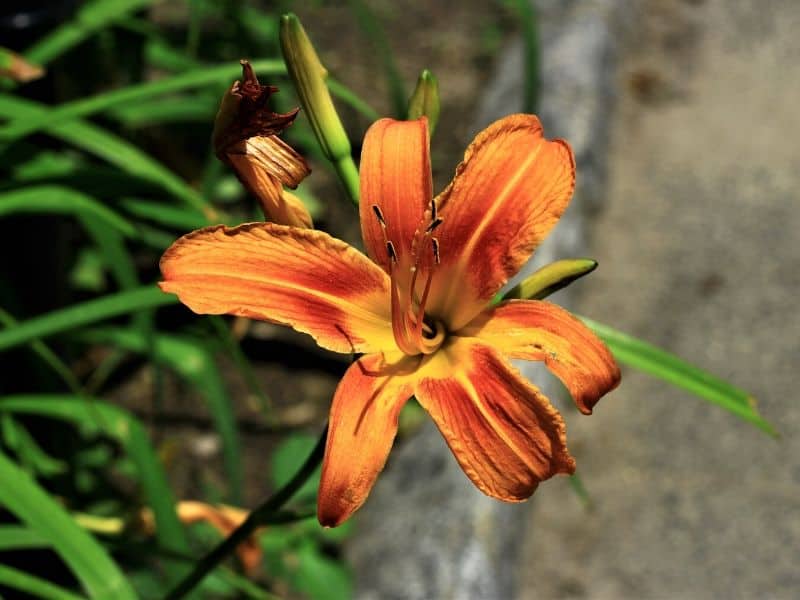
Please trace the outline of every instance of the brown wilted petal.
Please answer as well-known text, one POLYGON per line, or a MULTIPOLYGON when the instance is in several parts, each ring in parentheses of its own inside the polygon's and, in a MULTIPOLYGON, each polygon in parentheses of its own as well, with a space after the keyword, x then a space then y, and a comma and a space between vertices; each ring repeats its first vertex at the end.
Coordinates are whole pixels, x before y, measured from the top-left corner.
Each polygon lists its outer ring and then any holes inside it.
POLYGON ((268 106, 269 96, 278 91, 278 87, 261 85, 248 61, 242 59, 243 81, 235 81, 223 98, 215 122, 212 138, 215 152, 220 159, 225 161, 225 155, 231 146, 254 136, 276 136, 291 125, 299 112, 299 107, 285 114, 272 112, 268 106))
POLYGON ((239 179, 248 191, 258 199, 266 218, 280 224, 309 228, 313 227, 310 214, 300 200, 284 193, 283 186, 294 189, 311 171, 303 157, 277 136, 292 123, 299 109, 284 114, 272 112, 268 106, 269 98, 278 88, 260 85, 250 64, 242 60, 243 82, 236 81, 223 98, 216 118, 212 141, 218 158, 233 167, 239 179))
MULTIPOLYGON (((213 506, 199 501, 180 501, 175 508, 181 522, 185 524, 200 522, 207 522, 225 537, 229 535, 244 522, 248 515, 248 511, 242 509, 224 505, 213 506)), ((255 573, 261 563, 262 549, 253 535, 236 547, 237 554, 247 574, 251 575, 255 573)))

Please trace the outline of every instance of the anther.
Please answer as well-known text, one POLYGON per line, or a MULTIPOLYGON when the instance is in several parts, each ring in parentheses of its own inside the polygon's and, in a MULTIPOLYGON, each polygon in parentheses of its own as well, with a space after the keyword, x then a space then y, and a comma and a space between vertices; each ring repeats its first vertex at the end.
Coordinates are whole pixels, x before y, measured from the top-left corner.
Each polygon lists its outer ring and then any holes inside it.
POLYGON ((431 220, 436 222, 437 218, 437 209, 435 201, 435 199, 431 199, 431 220))
POLYGON ((433 254, 435 264, 440 264, 439 243, 438 239, 434 237, 431 238, 433 254))
POLYGON ((386 223, 381 210, 380 209, 377 205, 372 205, 372 209, 378 221, 382 228, 386 229, 386 223))
POLYGON ((397 262, 397 256, 393 243, 390 241, 386 241, 386 246, 387 252, 391 261, 396 264, 397 262))
POLYGON ((443 219, 441 218, 435 218, 427 227, 425 231, 425 233, 430 233, 434 231, 443 221, 443 219))

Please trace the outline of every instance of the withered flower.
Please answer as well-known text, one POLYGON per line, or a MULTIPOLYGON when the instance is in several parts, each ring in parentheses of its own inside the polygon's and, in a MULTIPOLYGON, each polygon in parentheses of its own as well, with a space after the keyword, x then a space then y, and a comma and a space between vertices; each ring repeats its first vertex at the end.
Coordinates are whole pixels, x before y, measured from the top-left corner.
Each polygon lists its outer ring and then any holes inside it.
POLYGON ((311 216, 299 198, 284 190, 283 185, 293 189, 310 173, 310 169, 303 157, 277 136, 291 125, 299 112, 298 108, 284 114, 273 112, 268 105, 269 98, 279 88, 260 84, 249 62, 242 59, 243 81, 236 81, 223 97, 215 122, 212 140, 215 152, 219 159, 233 167, 239 179, 250 193, 256 197, 260 203, 266 218, 279 224, 309 228, 313 226, 311 216))

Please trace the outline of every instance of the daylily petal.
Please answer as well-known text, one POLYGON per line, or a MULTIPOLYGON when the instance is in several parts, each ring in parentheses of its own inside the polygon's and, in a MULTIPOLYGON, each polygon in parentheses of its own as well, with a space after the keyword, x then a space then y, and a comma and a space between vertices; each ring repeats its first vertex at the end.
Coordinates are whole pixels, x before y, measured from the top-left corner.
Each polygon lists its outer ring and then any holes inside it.
POLYGON ((318 496, 318 519, 323 526, 336 526, 343 522, 364 503, 378 475, 383 468, 397 432, 399 412, 413 392, 408 370, 404 370, 405 363, 416 363, 411 358, 389 366, 381 355, 374 354, 362 357, 351 366, 339 384, 332 402, 327 441, 318 496))
MULTIPOLYGON (((265 217, 278 224, 307 228, 313 227, 312 219, 306 207, 299 198, 284 190, 280 180, 266 169, 263 162, 249 154, 228 154, 228 159, 234 168, 239 178, 251 194, 257 198, 263 210, 265 217)), ((272 140, 280 141, 277 137, 272 140)))
MULTIPOLYGON (((421 225, 423 216, 432 199, 432 180, 430 164, 427 118, 423 117, 412 121, 379 120, 368 129, 363 143, 360 167, 360 218, 363 238, 367 254, 388 272, 389 262, 385 239, 391 241, 401 261, 410 257, 415 232, 421 225), (385 221, 386 227, 385 234, 372 206, 378 207, 385 221)), ((403 264, 404 269, 411 266, 403 264)))
POLYGON ((608 348, 590 329, 567 311, 549 302, 528 300, 512 300, 486 311, 457 333, 458 336, 474 337, 497 348, 502 353, 512 358, 541 361, 560 379, 569 390, 581 412, 588 415, 601 396, 616 387, 620 380, 620 371, 608 348))
POLYGON ((182 302, 195 312, 203 314, 230 314, 281 323, 313 336, 320 345, 333 351, 366 353, 394 347, 389 310, 389 279, 383 271, 357 250, 323 232, 265 223, 250 223, 233 228, 214 226, 199 230, 180 238, 165 252, 160 264, 165 281, 159 284, 164 291, 177 294, 182 302))
POLYGON ((540 391, 528 382, 490 347, 468 340, 456 338, 420 368, 421 379, 416 385, 415 396, 434 420, 465 473, 483 493, 498 499, 513 502, 525 500, 534 492, 539 482, 559 473, 574 473, 575 464, 566 447, 565 427, 561 416, 540 391))
POLYGON ((443 222, 436 232, 439 241, 441 264, 434 280, 429 303, 429 312, 447 321, 451 331, 459 329, 472 319, 505 282, 518 271, 564 212, 574 190, 575 166, 573 153, 564 140, 545 140, 538 117, 518 113, 499 120, 480 133, 469 147, 452 183, 436 200, 443 222))
MULTIPOLYGON (((222 505, 214 506, 203 502, 183 500, 176 505, 176 511, 181 522, 187 524, 198 522, 206 522, 213 526, 222 536, 226 537, 244 522, 248 516, 248 511, 230 506, 222 505)), ((250 575, 254 575, 260 565, 262 557, 262 549, 254 534, 239 544, 236 551, 245 570, 250 575)))

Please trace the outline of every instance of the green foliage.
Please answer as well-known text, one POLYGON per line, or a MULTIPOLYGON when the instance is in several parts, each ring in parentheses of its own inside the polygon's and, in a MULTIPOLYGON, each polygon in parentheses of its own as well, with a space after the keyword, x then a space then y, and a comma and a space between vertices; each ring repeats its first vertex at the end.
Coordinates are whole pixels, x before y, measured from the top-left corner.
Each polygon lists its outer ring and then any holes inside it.
MULTIPOLYGON (((20 52, 25 58, 49 69, 50 76, 71 78, 61 93, 45 97, 23 84, 0 81, 0 150, 3 178, 0 187, 0 224, 10 244, 36 244, 37 269, 0 272, 0 346, 16 375, 0 384, 0 507, 19 521, 0 526, 0 552, 47 547, 56 552, 79 583, 51 581, 35 569, 0 568, 0 594, 13 589, 46 598, 101 597, 158 597, 187 574, 193 558, 218 541, 219 535, 190 536, 178 518, 168 456, 174 451, 173 432, 147 427, 131 413, 113 405, 114 387, 129 378, 133 364, 150 376, 144 389, 157 411, 173 374, 205 402, 212 432, 220 440, 223 476, 207 488, 208 500, 243 504, 247 457, 242 453, 234 401, 217 357, 227 355, 271 427, 280 429, 259 376, 228 322, 216 316, 182 328, 187 312, 165 312, 177 299, 154 286, 159 254, 180 235, 215 222, 234 224, 250 219, 255 208, 227 167, 212 156, 208 141, 221 95, 241 74, 238 58, 261 57, 250 61, 260 77, 287 90, 277 98, 285 111, 294 106, 277 45, 278 15, 239 3, 190 0, 184 30, 151 21, 146 12, 153 0, 86 0, 70 18, 20 52), (28 307, 28 288, 40 287, 38 307, 28 307), (155 546, 152 553, 133 550, 142 542, 155 546), (144 514, 152 514, 152 531, 143 526, 144 514), (86 533, 99 526, 100 538, 86 533)), ((263 570, 257 583, 225 566, 216 569, 199 588, 201 596, 274 598, 263 586, 277 585, 282 576, 263 570)), ((308 520, 316 484, 306 485, 297 500, 305 511, 268 514, 272 533, 292 529, 298 519, 308 520)), ((340 82, 330 82, 334 95, 373 120, 378 114, 340 82)), ((310 131, 301 124, 289 135, 307 154, 319 153, 310 131)), ((319 546, 319 532, 295 528, 289 538, 319 546)), ((298 192, 321 215, 322 206, 307 185, 298 192)))
MULTIPOLYGON (((274 598, 273 589, 312 598, 352 598, 352 579, 337 550, 352 526, 324 530, 313 517, 323 443, 283 428, 249 350, 241 344, 237 324, 220 317, 194 317, 156 287, 158 255, 181 234, 214 223, 236 224, 251 219, 255 207, 228 168, 214 157, 208 143, 220 96, 242 74, 237 60, 247 56, 263 81, 281 87, 273 108, 285 112, 296 104, 279 50, 279 17, 245 2, 200 0, 172 3, 179 16, 173 21, 147 12, 154 0, 86 0, 55 28, 16 52, 50 72, 40 88, 0 80, 0 230, 15 252, 10 273, 0 272, 0 349, 9 368, 0 383, 0 553, 40 550, 56 557, 74 577, 57 580, 31 563, 27 569, 0 565, 0 595, 8 589, 43 598, 162 598, 165 589, 216 597, 274 598), (179 435, 160 420, 169 382, 203 400, 211 421, 207 431, 221 442, 222 474, 197 486, 182 482, 179 435), (204 501, 241 503, 251 493, 276 490, 236 532, 255 536, 263 552, 262 572, 251 578, 222 563, 236 548, 203 523, 186 528, 176 513, 176 502, 190 491, 204 501), (242 381, 266 428, 275 435, 274 451, 257 465, 264 478, 247 482, 249 456, 244 451, 231 379, 242 381), (119 407, 126 384, 134 384, 135 410, 119 407), (139 419, 142 396, 153 417, 139 419)), ((329 94, 372 122, 380 116, 365 100, 325 73, 316 57, 308 65, 309 48, 295 49, 299 65, 314 75, 311 100, 324 98, 322 126, 306 113, 286 134, 293 146, 340 178, 353 201, 358 199, 358 175, 348 139, 329 94), (335 129, 336 152, 325 146, 335 129)), ((775 433, 744 392, 659 349, 587 320, 620 360, 719 405, 769 433, 775 433)), ((376 13, 363 1, 348 3, 365 41, 376 51, 396 116, 406 116, 407 89, 376 13)), ((525 42, 525 103, 530 111, 537 103, 539 59, 536 17, 527 2, 512 2, 521 19, 525 42)), ((435 118, 439 109, 435 80, 426 71, 411 114, 435 118)), ((535 282, 543 295, 580 275, 570 271, 535 282)), ((318 221, 325 208, 305 182, 297 191, 318 221)), ((404 429, 413 429, 421 410, 413 404, 404 413, 404 429)), ((298 18, 286 16, 283 34, 302 31, 298 18)), ((581 480, 574 478, 575 491, 588 502, 581 480)))

